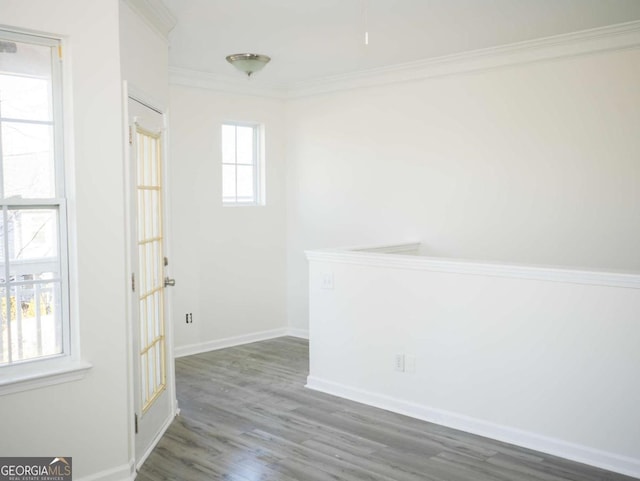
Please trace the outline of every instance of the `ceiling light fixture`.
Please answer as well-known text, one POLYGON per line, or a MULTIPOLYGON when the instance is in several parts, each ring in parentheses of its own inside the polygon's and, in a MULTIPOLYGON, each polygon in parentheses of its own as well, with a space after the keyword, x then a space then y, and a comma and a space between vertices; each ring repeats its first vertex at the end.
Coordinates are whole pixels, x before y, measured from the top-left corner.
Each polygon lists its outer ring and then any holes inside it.
POLYGON ((227 61, 239 70, 246 73, 249 78, 253 73, 262 69, 271 59, 271 58, 265 55, 246 53, 242 53, 240 54, 233 54, 226 57, 227 61))

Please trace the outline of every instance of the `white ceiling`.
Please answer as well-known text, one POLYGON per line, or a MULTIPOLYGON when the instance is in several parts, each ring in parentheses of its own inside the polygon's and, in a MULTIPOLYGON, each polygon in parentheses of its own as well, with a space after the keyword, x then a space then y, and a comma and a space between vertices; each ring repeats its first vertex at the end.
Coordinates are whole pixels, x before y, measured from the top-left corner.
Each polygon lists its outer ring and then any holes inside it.
POLYGON ((640 0, 162 0, 179 21, 170 35, 170 66, 232 78, 242 75, 224 60, 226 55, 245 52, 266 54, 272 57, 271 63, 251 80, 258 85, 289 85, 336 75, 422 60, 429 58, 631 21, 640 20, 640 0), (364 45, 364 10, 368 17, 369 46, 364 45))

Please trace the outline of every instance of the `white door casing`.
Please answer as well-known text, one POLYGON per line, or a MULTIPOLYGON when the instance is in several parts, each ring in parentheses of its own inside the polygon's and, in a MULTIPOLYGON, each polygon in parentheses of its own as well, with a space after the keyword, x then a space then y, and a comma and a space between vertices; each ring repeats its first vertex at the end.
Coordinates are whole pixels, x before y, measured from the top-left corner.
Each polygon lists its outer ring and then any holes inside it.
POLYGON ((129 240, 131 280, 130 314, 132 323, 132 379, 134 411, 134 452, 135 464, 139 468, 155 445, 171 420, 175 410, 174 400, 175 396, 171 350, 171 329, 168 325, 167 300, 165 293, 166 263, 165 241, 166 237, 164 199, 164 115, 130 97, 127 103, 129 127, 129 240))

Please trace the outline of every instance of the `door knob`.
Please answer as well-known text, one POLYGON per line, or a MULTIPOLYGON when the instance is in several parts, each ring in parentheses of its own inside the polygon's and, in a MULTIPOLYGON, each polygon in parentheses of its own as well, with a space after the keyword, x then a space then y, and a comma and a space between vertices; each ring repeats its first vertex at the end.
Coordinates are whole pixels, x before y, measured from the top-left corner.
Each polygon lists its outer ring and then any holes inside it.
POLYGON ((175 280, 168 277, 167 276, 164 280, 164 286, 167 287, 171 286, 171 287, 175 286, 176 281, 175 280))

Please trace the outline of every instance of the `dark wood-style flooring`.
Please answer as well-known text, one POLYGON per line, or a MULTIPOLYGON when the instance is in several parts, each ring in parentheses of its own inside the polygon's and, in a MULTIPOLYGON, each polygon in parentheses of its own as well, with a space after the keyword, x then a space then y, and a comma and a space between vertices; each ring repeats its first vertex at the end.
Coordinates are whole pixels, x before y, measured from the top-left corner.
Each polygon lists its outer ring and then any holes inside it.
POLYGON ((176 361, 177 391, 181 415, 177 417, 139 472, 137 481, 179 480, 184 481, 211 480, 255 481, 260 480, 300 481, 355 480, 394 481, 627 481, 631 478, 410 418, 310 390, 304 387, 308 370, 308 343, 303 340, 287 337, 181 358, 176 361))

